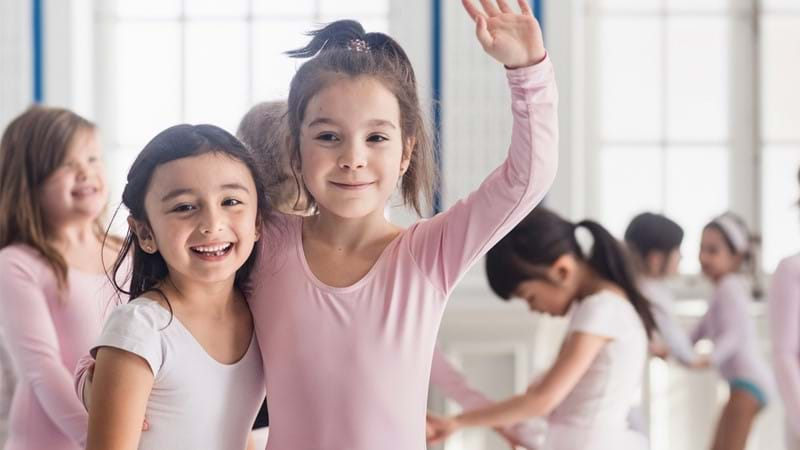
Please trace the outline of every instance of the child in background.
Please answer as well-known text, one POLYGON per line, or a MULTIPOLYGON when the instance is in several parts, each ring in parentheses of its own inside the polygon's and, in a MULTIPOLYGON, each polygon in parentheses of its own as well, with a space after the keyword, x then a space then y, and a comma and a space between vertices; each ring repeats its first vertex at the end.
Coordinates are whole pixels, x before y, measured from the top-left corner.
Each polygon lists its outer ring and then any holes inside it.
POLYGON ((241 120, 238 128, 237 135, 253 152, 265 181, 265 185, 273 208, 285 214, 308 214, 308 208, 303 193, 292 170, 288 148, 288 126, 287 122, 288 106, 285 100, 258 103, 252 107, 241 120))
MULTIPOLYGON (((800 253, 781 260, 773 275, 769 295, 768 308, 772 347, 773 363, 779 389, 786 411, 786 440, 787 450, 800 450, 800 253)), ((798 172, 798 181, 800 181, 800 172, 798 172)))
POLYGON ((674 298, 665 283, 667 279, 676 275, 681 256, 680 248, 684 233, 679 225, 665 216, 651 213, 641 213, 634 218, 625 231, 624 239, 639 269, 638 284, 640 290, 651 303, 651 307, 658 330, 656 336, 661 339, 654 344, 659 347, 665 345, 667 354, 672 356, 681 364, 687 367, 698 368, 707 367, 708 359, 697 354, 687 332, 681 328, 674 316, 674 298))
POLYGON ((129 231, 113 270, 116 276, 131 252, 132 260, 130 292, 115 284, 133 300, 114 309, 92 351, 96 360, 90 404, 88 450, 141 449, 245 449, 250 429, 263 396, 262 362, 247 301, 249 273, 256 261, 255 242, 259 239, 263 215, 267 214, 267 197, 252 155, 235 137, 213 125, 178 125, 161 132, 147 144, 130 168, 122 202, 129 211, 129 231), (145 415, 153 425, 146 433, 140 433, 145 415))
POLYGON ((118 242, 111 238, 104 247, 102 216, 108 197, 102 153, 94 124, 70 111, 57 108, 33 106, 12 121, 6 129, 0 142, 0 328, 17 380, 9 416, 6 450, 55 449, 63 450, 82 449, 85 442, 88 416, 72 390, 72 371, 78 359, 97 338, 114 295, 106 273, 105 263, 113 261, 118 242))
POLYGON ((713 219, 703 230, 699 258, 703 274, 713 283, 714 287, 708 310, 692 334, 693 343, 706 337, 713 342, 714 348, 709 360, 730 385, 730 397, 720 417, 712 446, 714 450, 736 450, 745 448, 750 430, 755 417, 767 404, 774 391, 774 383, 771 372, 762 357, 757 333, 747 308, 752 301, 751 290, 742 270, 751 260, 751 236, 742 219, 730 212, 713 219))
POLYGON ((486 267, 490 285, 496 294, 505 299, 513 297, 524 299, 532 310, 556 316, 571 315, 566 337, 554 365, 524 393, 489 407, 466 412, 456 417, 428 419, 429 441, 435 442, 464 427, 509 425, 531 417, 547 418, 547 431, 542 449, 549 450, 647 449, 646 438, 628 427, 627 414, 640 394, 647 353, 647 340, 656 327, 647 300, 638 290, 625 250, 600 224, 587 220, 574 224, 539 206, 487 254, 486 267), (589 243, 582 243, 580 232, 587 232, 589 243))

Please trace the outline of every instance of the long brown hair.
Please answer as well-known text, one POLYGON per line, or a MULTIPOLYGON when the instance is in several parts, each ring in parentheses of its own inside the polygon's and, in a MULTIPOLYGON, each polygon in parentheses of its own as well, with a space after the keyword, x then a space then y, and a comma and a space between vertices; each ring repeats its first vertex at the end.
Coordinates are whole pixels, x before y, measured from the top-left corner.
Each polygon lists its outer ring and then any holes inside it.
POLYGON ((305 195, 311 209, 316 206, 315 201, 302 182, 297 172, 300 168, 300 130, 307 106, 311 99, 327 86, 342 79, 352 79, 363 76, 375 78, 396 96, 400 110, 400 124, 404 146, 404 155, 411 159, 408 169, 402 178, 401 191, 404 202, 422 216, 423 204, 431 204, 437 178, 431 134, 423 115, 418 96, 416 79, 410 61, 402 48, 393 38, 381 33, 366 33, 360 23, 350 20, 340 20, 329 24, 309 34, 313 39, 303 48, 287 52, 289 56, 296 58, 312 58, 300 67, 291 82, 288 103, 289 148, 293 170, 298 187, 305 195))
MULTIPOLYGON (((38 192, 43 184, 63 162, 75 135, 82 130, 95 130, 95 124, 67 109, 38 106, 32 106, 10 123, 4 132, 0 144, 0 249, 13 244, 25 244, 37 250, 53 269, 60 289, 66 288, 68 267, 63 256, 48 240, 38 192)), ((95 234, 101 241, 104 233, 101 217, 94 221, 95 234)))

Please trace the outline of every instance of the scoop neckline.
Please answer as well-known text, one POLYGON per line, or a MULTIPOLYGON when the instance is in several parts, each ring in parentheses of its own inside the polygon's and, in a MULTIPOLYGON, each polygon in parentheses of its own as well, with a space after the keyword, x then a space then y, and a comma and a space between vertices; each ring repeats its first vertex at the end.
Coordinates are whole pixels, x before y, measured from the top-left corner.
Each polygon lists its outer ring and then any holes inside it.
POLYGON ((303 230, 304 217, 298 217, 294 230, 297 243, 296 247, 297 255, 307 278, 319 289, 333 293, 346 294, 358 290, 371 280, 390 252, 399 242, 407 230, 403 230, 388 243, 374 263, 364 276, 350 285, 341 287, 332 286, 322 281, 315 275, 311 269, 305 254, 302 230, 303 230))
POLYGON ((135 300, 143 299, 154 304, 157 307, 164 312, 171 314, 171 318, 172 322, 177 323, 180 329, 189 336, 196 347, 205 355, 207 359, 219 366, 225 368, 233 368, 239 365, 250 355, 256 340, 255 327, 254 323, 251 332, 250 340, 247 348, 243 354, 235 361, 231 363, 224 363, 214 358, 198 340, 194 335, 182 322, 175 313, 170 311, 159 302, 151 298, 144 296, 140 296, 135 300))

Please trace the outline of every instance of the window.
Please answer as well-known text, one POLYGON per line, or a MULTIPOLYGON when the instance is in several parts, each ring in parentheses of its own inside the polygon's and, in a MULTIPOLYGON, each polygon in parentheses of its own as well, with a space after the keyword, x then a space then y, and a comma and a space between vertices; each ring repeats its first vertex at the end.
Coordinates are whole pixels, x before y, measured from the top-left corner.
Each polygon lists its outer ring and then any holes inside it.
MULTIPOLYGON (((368 31, 387 32, 389 0, 294 0, 288 3, 269 0, 231 0, 223 2, 208 0, 157 0, 117 1, 97 0, 95 4, 98 81, 97 117, 104 139, 110 174, 124 174, 140 150, 157 132, 177 123, 214 123, 234 133, 242 115, 256 102, 286 98, 290 80, 300 62, 286 57, 282 52, 303 46, 309 40, 305 34, 320 24, 345 17, 359 19, 368 31)), ((125 180, 111 179, 111 199, 120 197, 125 180)))
POLYGON ((620 237, 632 216, 645 210, 660 211, 679 222, 686 229, 681 270, 687 273, 698 271, 697 253, 702 226, 716 215, 730 209, 742 214, 752 227, 763 234, 762 268, 771 272, 788 247, 800 249, 800 220, 792 202, 799 198, 796 173, 800 162, 800 84, 800 58, 800 7, 796 2, 776 0, 759 5, 755 0, 591 0, 586 2, 587 43, 587 151, 590 177, 588 199, 589 211, 620 237))

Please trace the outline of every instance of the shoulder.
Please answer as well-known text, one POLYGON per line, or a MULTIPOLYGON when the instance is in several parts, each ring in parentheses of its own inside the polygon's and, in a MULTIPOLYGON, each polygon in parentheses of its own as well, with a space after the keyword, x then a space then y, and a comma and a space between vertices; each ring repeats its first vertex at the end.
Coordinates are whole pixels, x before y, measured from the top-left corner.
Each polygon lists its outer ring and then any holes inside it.
POLYGON ((159 333, 169 324, 172 317, 170 311, 159 302, 146 297, 139 297, 124 304, 114 307, 106 323, 105 331, 124 330, 134 329, 140 332, 155 332, 159 333))
POLYGON ((34 248, 25 244, 13 244, 3 248, 0 252, 0 278, 6 278, 9 276, 16 276, 23 274, 33 278, 40 276, 43 272, 50 273, 49 266, 43 256, 34 248))
POLYGON ((634 321, 638 321, 638 315, 628 299, 621 295, 607 290, 603 290, 579 301, 572 314, 569 327, 571 331, 579 331, 609 337, 616 337, 634 321))
POLYGON ((34 248, 26 244, 13 244, 3 248, 0 252, 0 264, 4 265, 16 264, 20 264, 42 266, 46 264, 45 260, 39 252, 34 248))
POLYGON ((800 253, 792 256, 782 259, 778 265, 775 271, 774 276, 785 275, 792 276, 796 276, 800 277, 800 253))
POLYGON ((745 299, 749 298, 750 292, 750 284, 746 277, 740 274, 730 274, 723 277, 719 282, 715 290, 716 296, 728 298, 730 297, 737 298, 741 298, 745 299))

